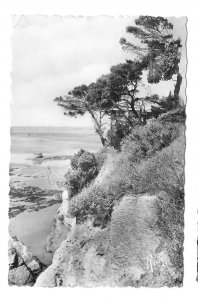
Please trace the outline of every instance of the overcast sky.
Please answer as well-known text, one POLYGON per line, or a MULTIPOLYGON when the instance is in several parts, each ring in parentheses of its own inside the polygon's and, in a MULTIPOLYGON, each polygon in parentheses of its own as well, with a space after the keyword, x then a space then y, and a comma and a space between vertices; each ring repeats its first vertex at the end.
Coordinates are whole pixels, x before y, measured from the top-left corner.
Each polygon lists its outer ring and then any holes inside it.
MULTIPOLYGON (((134 24, 135 17, 65 17, 25 16, 15 18, 12 42, 13 58, 12 79, 11 126, 92 126, 91 119, 87 116, 76 119, 70 118, 63 115, 63 111, 52 101, 55 97, 66 94, 69 90, 78 85, 91 83, 103 74, 108 73, 111 66, 124 61, 130 55, 123 51, 119 43, 120 37, 132 38, 125 32, 126 26, 134 24)), ((150 85, 150 89, 142 87, 142 93, 157 93, 161 95, 168 95, 170 90, 173 90, 173 82, 164 82, 157 85, 150 85)), ((175 36, 180 36, 184 42, 186 33, 185 26, 185 18, 180 19, 172 19, 175 26, 175 36)), ((181 69, 184 74, 185 68, 185 54, 183 50, 182 65, 181 69)), ((184 84, 181 93, 184 96, 184 84)))

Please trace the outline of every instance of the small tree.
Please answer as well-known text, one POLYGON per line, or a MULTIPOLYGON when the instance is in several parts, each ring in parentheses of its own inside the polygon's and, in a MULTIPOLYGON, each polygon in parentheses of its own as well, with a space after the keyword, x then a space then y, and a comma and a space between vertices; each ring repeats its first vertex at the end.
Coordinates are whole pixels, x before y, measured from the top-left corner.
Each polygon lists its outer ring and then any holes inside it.
POLYGON ((84 115, 87 111, 90 115, 94 123, 95 131, 99 134, 102 144, 105 145, 107 141, 105 137, 105 125, 111 127, 116 125, 118 128, 118 122, 122 123, 124 119, 126 126, 122 127, 134 127, 134 122, 142 122, 141 116, 138 112, 136 105, 139 99, 136 95, 138 92, 138 84, 141 80, 142 70, 142 64, 138 62, 127 61, 126 63, 121 64, 111 67, 110 73, 106 75, 102 75, 95 83, 91 83, 89 86, 83 85, 76 87, 72 90, 64 97, 58 97, 53 100, 60 106, 64 108, 64 114, 72 117, 76 117, 80 115, 84 115))
POLYGON ((98 164, 94 154, 87 151, 81 149, 77 154, 75 154, 71 160, 71 169, 66 173, 65 177, 67 186, 71 197, 78 193, 95 178, 98 174, 98 164))
POLYGON ((104 138, 103 123, 103 119, 105 115, 105 111, 103 111, 103 109, 100 100, 99 102, 99 97, 97 97, 96 102, 93 98, 93 94, 96 95, 98 86, 94 83, 93 83, 88 86, 84 85, 83 85, 76 87, 72 90, 68 92, 68 94, 64 97, 56 97, 54 100, 58 105, 64 108, 64 114, 71 117, 75 117, 84 115, 87 111, 89 113, 93 121, 95 130, 99 134, 102 144, 105 145, 106 141, 105 136, 104 138))
POLYGON ((133 126, 133 119, 137 119, 141 122, 141 115, 137 112, 136 104, 140 99, 136 96, 138 92, 138 85, 141 80, 142 72, 143 68, 141 63, 134 61, 129 60, 125 63, 120 64, 111 67, 111 72, 109 75, 109 77, 104 95, 108 99, 109 99, 112 104, 113 108, 118 110, 121 116, 125 118, 128 123, 133 126))

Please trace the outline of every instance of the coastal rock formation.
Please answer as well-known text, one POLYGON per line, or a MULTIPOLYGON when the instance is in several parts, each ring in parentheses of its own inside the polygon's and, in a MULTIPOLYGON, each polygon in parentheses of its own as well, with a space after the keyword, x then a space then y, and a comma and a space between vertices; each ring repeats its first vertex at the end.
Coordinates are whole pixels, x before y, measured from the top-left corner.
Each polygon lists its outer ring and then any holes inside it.
POLYGON ((22 286, 27 285, 31 286, 35 283, 36 279, 38 276, 45 268, 44 264, 40 262, 38 258, 35 257, 28 251, 26 246, 15 237, 10 237, 8 245, 9 246, 8 250, 9 258, 9 266, 8 281, 9 285, 13 285, 22 286))
POLYGON ((108 284, 106 271, 108 271, 106 265, 107 261, 106 256, 108 255, 109 241, 108 229, 101 230, 92 226, 90 222, 82 225, 76 225, 70 233, 67 239, 63 241, 55 253, 53 259, 52 265, 43 272, 37 279, 35 286, 47 287, 60 286, 68 286, 72 287, 77 286, 81 286, 90 287, 108 284))
POLYGON ((73 226, 69 233, 67 231, 67 238, 61 242, 59 247, 54 254, 52 265, 45 270, 37 279, 35 286, 44 286, 48 287, 59 286, 82 286, 86 287, 103 286, 139 286, 143 285, 156 286, 161 286, 168 285, 172 271, 173 273, 168 255, 165 250, 164 243, 165 243, 151 227, 156 218, 156 196, 143 195, 139 196, 128 195, 123 197, 119 205, 116 206, 113 213, 111 222, 106 228, 94 227, 90 220, 82 224, 77 224, 73 226))
POLYGON ((171 273, 173 272, 168 254, 165 246, 166 242, 158 233, 155 229, 155 225, 157 214, 157 197, 145 194, 140 196, 130 195, 124 196, 121 202, 114 210, 112 217, 110 233, 111 247, 111 268, 113 268, 116 275, 117 271, 121 276, 116 279, 118 285, 125 286, 138 284, 147 285, 149 280, 149 286, 164 286, 169 282, 171 273))
POLYGON ((62 203, 56 214, 54 218, 52 227, 51 232, 47 240, 47 251, 50 252, 54 253, 57 248, 58 248, 62 241, 66 239, 73 226, 75 225, 75 219, 70 217, 68 214, 68 192, 65 190, 62 195, 62 203))

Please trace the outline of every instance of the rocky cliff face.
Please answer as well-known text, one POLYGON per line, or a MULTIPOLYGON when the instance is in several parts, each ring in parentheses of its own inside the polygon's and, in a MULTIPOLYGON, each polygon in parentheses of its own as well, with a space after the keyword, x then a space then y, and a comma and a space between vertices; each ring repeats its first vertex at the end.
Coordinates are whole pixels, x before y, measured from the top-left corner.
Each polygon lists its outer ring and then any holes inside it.
POLYGON ((41 263, 38 258, 35 257, 28 251, 26 246, 15 237, 10 237, 8 245, 9 262, 9 266, 8 281, 9 285, 13 285, 22 286, 26 285, 30 286, 34 285, 35 281, 38 276, 45 268, 44 264, 41 263))
POLYGON ((75 219, 70 217, 68 213, 68 192, 64 190, 62 197, 62 203, 56 214, 54 218, 53 223, 51 230, 51 232, 47 240, 47 251, 53 253, 57 250, 61 243, 63 241, 66 239, 69 233, 73 227, 75 225, 76 221, 75 219))
MULTIPOLYGON (((74 224, 68 229, 66 220, 65 239, 62 235, 58 243, 56 238, 56 247, 61 240, 62 241, 54 254, 52 265, 45 270, 37 279, 35 286, 44 286, 48 287, 63 286, 82 286, 86 287, 103 286, 161 286, 170 285, 172 278, 175 274, 164 246, 165 243, 151 227, 156 218, 156 196, 143 195, 141 196, 126 195, 121 201, 114 210, 111 221, 107 227, 103 229, 98 227, 94 227, 90 221, 83 224, 74 224)), ((55 221, 59 228, 59 222, 55 221)), ((55 228, 54 233, 58 233, 55 228)))
MULTIPOLYGON (((63 198, 63 202, 55 217, 53 227, 48 242, 48 250, 54 252, 52 264, 37 278, 35 286, 42 287, 50 287, 61 286, 68 287, 81 286, 85 287, 108 286, 145 286, 154 287, 175 285, 178 276, 171 264, 170 254, 166 249, 167 241, 159 235, 155 228, 157 216, 157 203, 158 199, 156 195, 135 195, 129 194, 124 196, 114 208, 110 222, 103 228, 94 226, 90 220, 82 224, 77 224, 74 218, 69 217, 68 210, 68 196, 66 193, 63 198)), ((106 162, 95 181, 93 185, 102 185, 113 172, 114 160, 110 157, 106 162)))

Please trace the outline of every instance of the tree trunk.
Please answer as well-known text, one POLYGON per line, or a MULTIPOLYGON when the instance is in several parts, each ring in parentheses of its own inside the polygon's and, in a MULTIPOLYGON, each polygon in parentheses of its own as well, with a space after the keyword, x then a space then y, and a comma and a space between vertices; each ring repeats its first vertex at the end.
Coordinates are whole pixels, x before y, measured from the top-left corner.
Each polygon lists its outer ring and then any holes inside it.
POLYGON ((136 118, 140 119, 140 117, 136 110, 135 109, 134 103, 131 102, 131 108, 133 113, 135 117, 136 118))
POLYGON ((106 142, 106 140, 103 135, 103 133, 101 129, 101 124, 100 124, 95 116, 93 111, 87 106, 86 107, 91 116, 93 120, 95 125, 96 131, 98 134, 100 138, 102 145, 105 146, 106 142))
POLYGON ((104 137, 100 127, 96 125, 96 134, 97 132, 99 136, 102 144, 104 147, 106 143, 106 139, 104 137))
POLYGON ((106 142, 106 138, 104 138, 103 133, 101 129, 101 125, 100 125, 95 117, 94 115, 94 117, 92 116, 93 119, 95 124, 96 131, 98 134, 100 138, 102 145, 105 146, 106 142))
POLYGON ((103 146, 107 145, 106 144, 106 139, 102 136, 100 134, 100 138, 103 146))
POLYGON ((177 79, 176 84, 174 90, 174 96, 177 101, 179 98, 179 94, 182 81, 182 77, 180 73, 177 74, 177 79))

